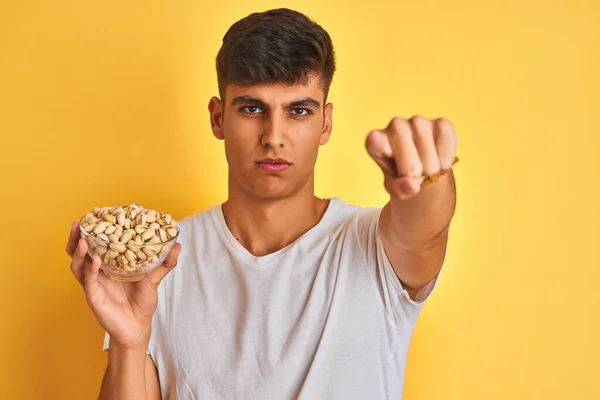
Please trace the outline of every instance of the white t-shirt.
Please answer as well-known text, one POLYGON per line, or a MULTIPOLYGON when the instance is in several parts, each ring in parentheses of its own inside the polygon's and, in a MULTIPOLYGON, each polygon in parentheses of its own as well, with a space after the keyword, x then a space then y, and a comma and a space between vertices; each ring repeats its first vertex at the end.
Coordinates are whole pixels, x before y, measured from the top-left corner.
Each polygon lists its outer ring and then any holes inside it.
MULTIPOLYGON (((181 220, 179 241, 182 245, 178 266, 165 277, 158 289, 159 302, 153 321, 148 351, 157 367, 163 399, 312 399, 398 399, 402 397, 408 348, 417 318, 427 298, 435 287, 437 277, 421 291, 416 301, 411 300, 395 274, 385 254, 377 229, 381 209, 355 207, 334 196, 319 223, 287 247, 262 257, 253 256, 236 240, 227 227, 220 204, 208 210, 181 220)), ((109 338, 106 334, 104 349, 108 347, 109 338)))

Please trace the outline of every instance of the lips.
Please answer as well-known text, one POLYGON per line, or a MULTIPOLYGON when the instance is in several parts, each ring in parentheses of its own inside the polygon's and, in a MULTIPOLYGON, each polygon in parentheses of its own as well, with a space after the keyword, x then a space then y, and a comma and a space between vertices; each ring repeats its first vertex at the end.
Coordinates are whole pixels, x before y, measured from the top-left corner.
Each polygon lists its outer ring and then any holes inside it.
POLYGON ((259 168, 266 170, 270 172, 280 172, 284 171, 290 167, 291 163, 285 159, 279 158, 271 159, 273 158, 268 158, 259 161, 256 163, 259 168))

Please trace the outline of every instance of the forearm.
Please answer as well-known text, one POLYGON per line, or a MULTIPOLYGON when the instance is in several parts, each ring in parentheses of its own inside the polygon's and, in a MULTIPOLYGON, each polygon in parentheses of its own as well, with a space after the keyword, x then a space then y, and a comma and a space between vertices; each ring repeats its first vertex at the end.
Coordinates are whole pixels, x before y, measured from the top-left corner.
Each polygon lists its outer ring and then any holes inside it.
POLYGON ((456 189, 453 173, 451 169, 448 174, 443 175, 437 182, 423 187, 419 194, 409 199, 399 200, 392 196, 387 206, 389 215, 389 229, 395 245, 405 250, 418 251, 427 249, 446 235, 456 204, 456 189))
POLYGON ((117 346, 111 346, 109 349, 109 358, 108 365, 103 382, 99 399, 102 400, 147 400, 145 374, 146 346, 140 346, 133 348, 124 348, 117 346))

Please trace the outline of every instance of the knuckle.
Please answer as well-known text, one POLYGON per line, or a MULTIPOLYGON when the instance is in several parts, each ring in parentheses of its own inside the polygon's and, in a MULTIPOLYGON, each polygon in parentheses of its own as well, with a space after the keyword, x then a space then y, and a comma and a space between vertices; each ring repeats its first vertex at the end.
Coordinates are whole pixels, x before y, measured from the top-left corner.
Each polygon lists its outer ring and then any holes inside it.
POLYGON ((449 133, 453 130, 453 126, 450 120, 442 117, 435 120, 436 124, 441 133, 445 134, 449 133))
POLYGON ((428 122, 429 120, 423 116, 419 114, 414 114, 410 119, 411 123, 415 126, 419 126, 420 127, 425 126, 428 122))
POLYGON ((395 131, 399 133, 408 129, 409 129, 409 124, 407 120, 403 118, 399 117, 394 117, 390 122, 389 126, 395 131))

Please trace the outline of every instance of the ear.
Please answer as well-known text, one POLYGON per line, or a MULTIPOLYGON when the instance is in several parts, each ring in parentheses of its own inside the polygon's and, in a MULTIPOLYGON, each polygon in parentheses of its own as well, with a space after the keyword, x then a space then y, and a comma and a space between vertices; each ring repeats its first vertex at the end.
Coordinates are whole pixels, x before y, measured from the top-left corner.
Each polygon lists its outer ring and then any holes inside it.
POLYGON ((210 121, 213 134, 217 139, 222 140, 224 139, 223 122, 223 109, 221 100, 218 98, 213 96, 210 100, 208 105, 208 109, 210 116, 210 121))
POLYGON ((327 143, 330 137, 332 130, 332 123, 333 103, 326 103, 324 110, 324 120, 322 132, 320 139, 320 145, 323 145, 327 143))

